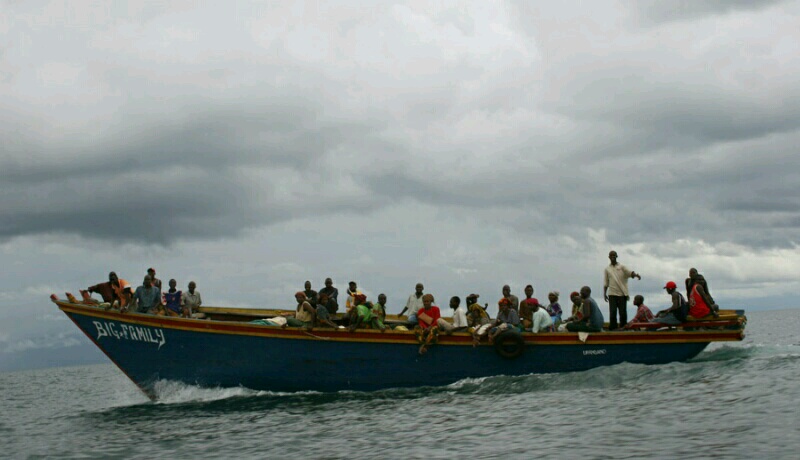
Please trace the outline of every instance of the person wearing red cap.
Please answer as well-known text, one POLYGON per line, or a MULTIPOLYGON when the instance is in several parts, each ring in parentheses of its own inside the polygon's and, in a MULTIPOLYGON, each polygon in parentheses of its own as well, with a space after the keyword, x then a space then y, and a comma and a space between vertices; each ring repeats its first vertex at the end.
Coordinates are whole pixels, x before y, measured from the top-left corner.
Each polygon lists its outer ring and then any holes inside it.
POLYGON ((681 293, 677 291, 677 287, 676 283, 672 281, 668 281, 665 285, 664 288, 671 297, 672 301, 672 306, 657 313, 651 322, 673 326, 678 325, 685 322, 688 309, 688 305, 685 299, 681 293))
POLYGON ((157 287, 160 291, 162 288, 162 281, 159 279, 155 277, 156 273, 155 269, 151 267, 152 268, 148 268, 147 273, 151 278, 152 287, 153 286, 157 287))

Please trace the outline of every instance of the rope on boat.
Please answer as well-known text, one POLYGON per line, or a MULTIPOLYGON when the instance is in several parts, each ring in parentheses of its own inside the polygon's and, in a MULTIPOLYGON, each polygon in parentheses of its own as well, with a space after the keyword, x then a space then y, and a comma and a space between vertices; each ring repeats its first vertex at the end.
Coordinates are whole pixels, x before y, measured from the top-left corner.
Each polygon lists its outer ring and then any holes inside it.
POLYGON ((305 334, 311 337, 322 340, 330 340, 330 338, 328 337, 323 337, 312 334, 310 332, 304 331, 305 334))

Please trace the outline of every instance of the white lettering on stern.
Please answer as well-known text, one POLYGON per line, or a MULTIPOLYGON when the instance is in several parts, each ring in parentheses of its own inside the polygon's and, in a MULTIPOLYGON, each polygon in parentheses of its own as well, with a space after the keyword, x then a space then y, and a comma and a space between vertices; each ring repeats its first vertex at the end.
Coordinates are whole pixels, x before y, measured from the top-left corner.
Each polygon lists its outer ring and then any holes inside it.
POLYGON ((160 328, 151 328, 124 324, 113 322, 109 322, 93 321, 97 332, 97 340, 106 337, 122 340, 144 342, 157 344, 159 350, 166 342, 164 330, 160 328))
POLYGON ((605 355, 607 351, 605 350, 607 349, 601 349, 597 350, 585 350, 583 351, 583 355, 605 355))

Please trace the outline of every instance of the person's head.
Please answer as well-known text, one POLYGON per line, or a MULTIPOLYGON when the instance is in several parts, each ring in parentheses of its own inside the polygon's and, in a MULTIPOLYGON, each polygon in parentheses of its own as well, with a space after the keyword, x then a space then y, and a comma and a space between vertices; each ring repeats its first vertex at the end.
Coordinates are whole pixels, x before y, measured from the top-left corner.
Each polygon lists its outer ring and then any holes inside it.
POLYGON ((689 276, 692 280, 693 279, 697 278, 698 272, 699 271, 695 268, 690 268, 689 272, 689 276))
POLYGON ((421 295, 423 293, 424 287, 422 283, 417 283, 415 287, 415 292, 417 296, 421 295))
POLYGON ((329 288, 332 287, 332 279, 330 278, 326 278, 324 282, 325 287, 329 288))
POLYGON ((155 269, 151 267, 152 268, 148 268, 147 273, 151 278, 151 280, 155 278, 156 273, 155 269))
POLYGON ((523 304, 527 305, 532 310, 530 311, 536 312, 539 308, 540 305, 537 298, 528 298, 523 301, 523 304))
POLYGON ((194 293, 194 291, 196 288, 196 284, 194 281, 190 281, 188 284, 188 288, 190 292, 190 293, 194 293))
POLYGON ((609 256, 608 256, 612 265, 614 265, 617 263, 617 259, 618 255, 617 255, 616 251, 613 250, 609 252, 609 256))
POLYGON ((307 280, 304 284, 304 288, 307 290, 311 290, 311 282, 307 280))
POLYGON ((531 298, 534 292, 534 288, 530 284, 525 287, 524 292, 526 296, 526 298, 531 298))
POLYGON ((299 304, 305 301, 306 300, 306 296, 304 292, 302 291, 297 291, 295 295, 296 300, 298 303, 299 304))
POLYGON ((582 299, 580 294, 578 291, 574 291, 570 294, 570 298, 575 305, 579 305, 582 303, 582 299))
POLYGON ((504 285, 502 288, 502 293, 504 297, 508 297, 510 294, 510 286, 508 285, 504 285))
POLYGON ((367 298, 366 295, 362 294, 358 294, 354 296, 354 304, 357 305, 361 305, 365 303, 367 298))
POLYGON ((118 278, 116 273, 112 271, 112 272, 109 273, 109 282, 116 283, 118 282, 118 278))
POLYGON ((170 289, 176 289, 177 283, 178 282, 174 279, 170 279, 169 281, 169 285, 170 289))
POLYGON ((479 295, 477 294, 472 293, 467 296, 465 300, 466 300, 466 304, 468 307, 478 302, 479 295))
POLYGON ((318 295, 318 303, 323 304, 327 303, 329 298, 328 294, 324 293, 318 295))
POLYGON ((559 298, 559 292, 557 291, 552 291, 548 293, 548 300, 549 300, 551 304, 557 302, 559 298))
POLYGON ((380 293, 378 296, 378 303, 382 305, 385 305, 387 300, 387 296, 383 293, 380 293))
POLYGON ((454 297, 451 297, 450 302, 449 304, 452 309, 457 309, 459 306, 461 301, 460 297, 456 296, 452 296, 454 297))
POLYGON ((355 292, 357 289, 357 285, 355 281, 351 281, 347 284, 349 285, 349 289, 351 292, 355 292))
POLYGON ((143 280, 143 285, 146 287, 151 287, 152 283, 152 277, 149 275, 145 275, 144 279, 143 280))
POLYGON ((427 309, 431 308, 433 304, 434 300, 434 296, 431 294, 426 294, 422 296, 422 300, 424 308, 427 309))
POLYGON ((664 288, 667 292, 667 293, 671 295, 677 288, 677 284, 673 281, 669 281, 665 284, 664 288))
POLYGON ((590 297, 591 295, 591 288, 588 286, 583 286, 580 291, 580 294, 581 298, 586 299, 590 297))
POLYGON ((638 307, 642 305, 644 301, 644 297, 641 295, 636 295, 634 298, 633 304, 638 307))
POLYGON ((508 309, 510 305, 510 302, 505 296, 498 301, 498 306, 500 311, 504 311, 508 309))

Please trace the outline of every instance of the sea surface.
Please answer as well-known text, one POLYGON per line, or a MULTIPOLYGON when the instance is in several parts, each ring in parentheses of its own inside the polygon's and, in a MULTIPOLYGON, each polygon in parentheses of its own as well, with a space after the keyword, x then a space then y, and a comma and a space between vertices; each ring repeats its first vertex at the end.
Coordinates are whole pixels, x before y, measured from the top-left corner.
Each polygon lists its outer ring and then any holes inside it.
POLYGON ((446 387, 390 390, 368 393, 276 393, 244 389, 206 389, 166 382, 160 384, 158 401, 151 402, 112 364, 0 373, 0 458, 411 458, 577 458, 581 459, 694 458, 800 459, 800 309, 748 313, 747 339, 739 343, 713 344, 691 362, 654 366, 623 364, 584 372, 465 380, 446 387))

